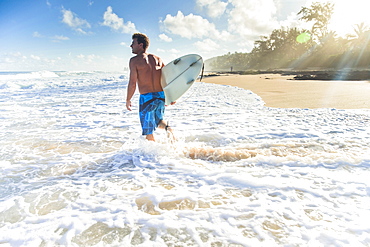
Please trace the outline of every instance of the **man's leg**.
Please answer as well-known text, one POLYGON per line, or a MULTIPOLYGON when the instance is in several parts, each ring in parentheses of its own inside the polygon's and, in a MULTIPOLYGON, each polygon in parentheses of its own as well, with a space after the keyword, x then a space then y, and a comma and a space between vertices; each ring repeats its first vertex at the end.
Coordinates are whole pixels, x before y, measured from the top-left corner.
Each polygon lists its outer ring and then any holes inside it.
POLYGON ((161 120, 159 123, 158 128, 163 129, 165 129, 169 138, 171 138, 173 141, 176 140, 175 136, 174 136, 172 128, 168 125, 168 121, 161 120))
POLYGON ((162 129, 166 129, 164 130, 168 131, 172 132, 172 128, 168 125, 168 121, 161 120, 159 123, 158 128, 162 129))
POLYGON ((160 120, 159 125, 158 123, 158 128, 163 129, 165 129, 166 125, 167 127, 167 122, 163 121, 165 120, 160 120))
POLYGON ((153 134, 148 134, 150 135, 146 135, 146 139, 149 141, 155 141, 154 136, 153 134))

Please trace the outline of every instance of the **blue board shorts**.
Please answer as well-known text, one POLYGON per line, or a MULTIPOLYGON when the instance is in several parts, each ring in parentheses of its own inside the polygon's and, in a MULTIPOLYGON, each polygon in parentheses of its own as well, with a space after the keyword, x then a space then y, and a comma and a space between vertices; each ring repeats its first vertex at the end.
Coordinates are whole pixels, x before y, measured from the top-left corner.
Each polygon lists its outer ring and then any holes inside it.
POLYGON ((142 128, 142 135, 147 135, 152 134, 158 126, 161 120, 163 120, 165 105, 165 95, 163 91, 159 92, 155 92, 140 95, 139 104, 139 110, 140 120, 142 128))

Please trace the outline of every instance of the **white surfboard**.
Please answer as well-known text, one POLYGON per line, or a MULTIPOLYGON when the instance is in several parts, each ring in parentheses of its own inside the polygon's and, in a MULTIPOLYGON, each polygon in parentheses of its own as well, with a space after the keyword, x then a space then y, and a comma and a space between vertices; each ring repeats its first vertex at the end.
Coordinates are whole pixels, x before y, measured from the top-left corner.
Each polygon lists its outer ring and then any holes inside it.
POLYGON ((168 64, 162 68, 162 77, 161 82, 165 95, 165 104, 168 105, 175 101, 183 95, 191 86, 195 81, 199 75, 202 69, 203 65, 203 61, 202 57, 196 54, 189 54, 176 59, 168 64))

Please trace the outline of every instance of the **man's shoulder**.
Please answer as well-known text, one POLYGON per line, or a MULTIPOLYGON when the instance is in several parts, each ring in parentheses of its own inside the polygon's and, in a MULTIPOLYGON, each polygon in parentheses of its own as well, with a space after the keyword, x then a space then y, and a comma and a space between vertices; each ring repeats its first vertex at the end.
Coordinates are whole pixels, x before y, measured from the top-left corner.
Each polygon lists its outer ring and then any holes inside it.
POLYGON ((163 61, 162 60, 159 56, 152 54, 148 54, 148 56, 153 58, 154 59, 156 64, 159 65, 161 65, 162 68, 164 65, 163 61))
POLYGON ((158 56, 153 54, 148 54, 148 56, 151 56, 156 59, 160 60, 162 59, 158 56))
POLYGON ((130 58, 130 62, 133 61, 137 61, 138 60, 138 56, 137 55, 130 58))
POLYGON ((129 64, 132 66, 135 65, 140 64, 140 59, 141 61, 140 56, 139 58, 136 54, 136 56, 130 58, 129 64))

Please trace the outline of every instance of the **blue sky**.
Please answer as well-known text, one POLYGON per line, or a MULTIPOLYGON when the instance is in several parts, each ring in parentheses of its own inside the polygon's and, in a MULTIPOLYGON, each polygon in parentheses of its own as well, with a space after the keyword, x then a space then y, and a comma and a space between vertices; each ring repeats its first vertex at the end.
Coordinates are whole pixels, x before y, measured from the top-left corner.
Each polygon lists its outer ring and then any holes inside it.
MULTIPOLYGON (((269 35, 273 29, 283 26, 304 26, 296 15, 302 6, 310 6, 312 2, 322 1, 302 0, 148 0, 137 1, 119 0, 0 0, 0 71, 17 71, 62 70, 85 71, 99 70, 108 71, 121 71, 128 66, 129 59, 132 55, 129 46, 131 42, 131 35, 135 32, 141 32, 150 36, 151 44, 148 51, 158 55, 167 63, 179 56, 191 53, 198 53, 206 59, 231 52, 250 52, 254 42, 262 35, 269 35)), ((369 0, 336 0, 336 11, 333 17, 332 28, 342 35, 352 32, 354 25, 363 22, 370 23, 370 18, 367 12, 370 7, 369 0)))

